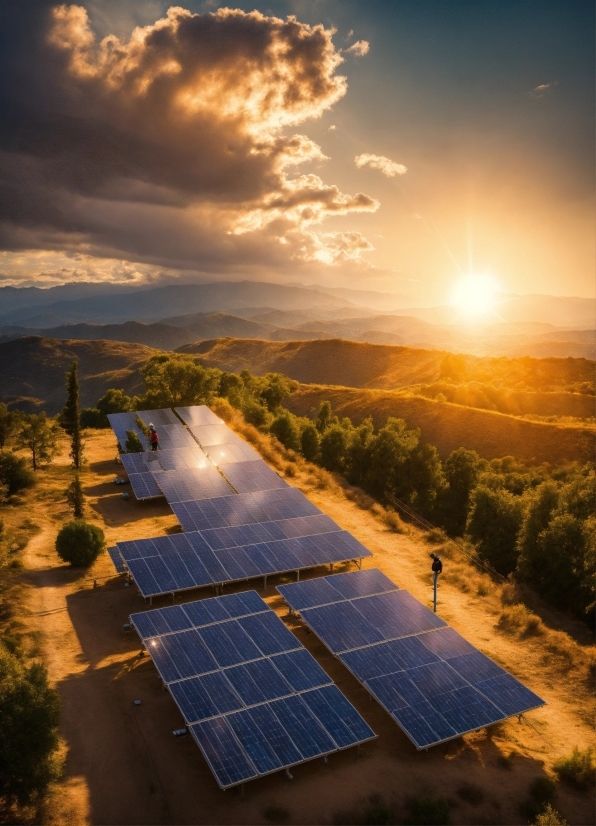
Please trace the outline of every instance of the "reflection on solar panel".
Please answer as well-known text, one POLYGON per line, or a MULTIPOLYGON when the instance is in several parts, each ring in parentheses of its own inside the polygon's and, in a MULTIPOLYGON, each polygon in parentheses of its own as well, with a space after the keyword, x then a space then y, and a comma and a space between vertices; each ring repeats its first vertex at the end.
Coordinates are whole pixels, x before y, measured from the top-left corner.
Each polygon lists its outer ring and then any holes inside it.
POLYGON ((201 500, 224 496, 230 493, 230 486, 213 466, 183 470, 165 471, 155 475, 162 491, 170 504, 177 502, 201 500))
POLYGON ((149 473, 129 473, 128 476, 130 483, 136 498, 139 500, 161 497, 163 494, 157 481, 158 477, 162 472, 160 474, 148 472, 149 473))
POLYGON ((277 588, 291 609, 299 611, 305 622, 390 714, 418 749, 426 748, 544 704, 543 700, 470 644, 436 615, 404 590, 400 590, 379 571, 373 569, 327 577, 277 588))
POLYGON ((287 487, 287 483, 280 477, 262 460, 254 461, 226 465, 223 472, 228 480, 239 493, 244 493, 257 491, 277 489, 287 487))
POLYGON ((255 450, 245 443, 238 442, 236 443, 229 443, 213 446, 205 447, 206 452, 209 457, 216 465, 221 466, 227 465, 233 463, 254 461, 261 460, 260 456, 255 450))
POLYGON ((146 426, 153 424, 157 430, 158 425, 176 425, 181 426, 179 420, 171 409, 165 408, 167 409, 161 409, 142 411, 137 411, 137 415, 146 426))
POLYGON ((159 450, 169 450, 175 448, 197 449, 197 445, 195 440, 182 424, 179 421, 177 424, 163 425, 156 429, 158 433, 159 443, 159 450))
POLYGON ((308 652, 254 591, 242 593, 132 615, 131 619, 182 714, 220 787, 224 789, 372 739, 375 734, 308 652))
POLYGON ((264 522, 248 525, 210 529, 201 532, 202 536, 214 550, 218 550, 249 545, 257 543, 308 536, 342 530, 330 517, 322 514, 312 516, 291 518, 283 520, 264 522))
POLYGON ((287 487, 278 490, 264 491, 228 496, 211 500, 204 500, 196 502, 172 503, 171 506, 181 525, 185 531, 203 530, 214 528, 251 524, 295 517, 316 515, 322 512, 296 488, 287 487))
MULTIPOLYGON (((149 597, 196 588, 315 567, 321 565, 355 560, 372 554, 348 533, 335 526, 335 531, 310 535, 308 526, 303 528, 306 535, 226 548, 221 547, 226 543, 220 538, 219 548, 213 548, 201 532, 193 532, 118 543, 118 549, 143 596, 149 597)), ((332 520, 320 523, 323 529, 329 528, 332 520)), ((210 542, 216 545, 216 538, 210 533, 210 542)), ((317 519, 328 519, 322 515, 317 519)))
POLYGON ((204 449, 209 452, 209 448, 219 445, 232 444, 232 443, 241 444, 245 444, 245 442, 231 430, 228 426, 223 423, 211 424, 200 426, 191 426, 188 428, 204 449))
POLYGON ((174 470, 182 470, 206 467, 211 465, 204 452, 195 443, 194 447, 174 448, 166 450, 160 449, 152 455, 156 458, 159 468, 167 471, 174 470))
POLYGON ((114 547, 108 547, 107 550, 117 572, 120 573, 126 573, 126 568, 118 549, 115 545, 114 547))
POLYGON ((199 405, 201 406, 181 407, 175 408, 175 411, 187 425, 198 425, 221 424, 221 419, 205 405, 199 405))
POLYGON ((126 450, 127 431, 134 430, 143 445, 146 445, 146 437, 136 421, 136 414, 131 412, 120 413, 108 414, 108 418, 111 427, 114 432, 122 450, 126 450))

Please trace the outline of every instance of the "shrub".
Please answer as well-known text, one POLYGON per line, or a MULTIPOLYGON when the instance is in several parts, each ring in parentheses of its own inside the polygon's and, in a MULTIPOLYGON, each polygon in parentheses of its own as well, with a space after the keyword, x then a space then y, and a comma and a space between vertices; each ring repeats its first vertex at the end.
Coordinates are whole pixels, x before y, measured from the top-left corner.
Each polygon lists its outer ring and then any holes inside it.
POLYGON ((300 435, 300 431, 295 417, 289 411, 283 411, 275 418, 270 427, 270 432, 288 449, 299 451, 301 446, 300 435))
POLYGON ((595 751, 593 747, 589 747, 582 751, 575 746, 571 754, 560 759, 554 764, 554 769, 560 779, 580 789, 586 789, 594 785, 596 768, 595 751))
POLYGON ((18 457, 13 453, 7 450, 0 450, 0 485, 5 486, 9 495, 16 493, 20 490, 30 487, 35 484, 35 477, 33 473, 27 466, 26 460, 18 457))
POLYGON ((246 422, 256 427, 263 427, 267 425, 271 417, 266 408, 253 399, 250 399, 242 405, 242 412, 246 422))
POLYGON ((126 440, 125 444, 126 452, 144 452, 144 447, 136 431, 132 430, 126 430, 126 440))
POLYGON ((58 745, 59 699, 57 692, 49 686, 45 666, 36 663, 28 667, 0 645, 0 719, 2 723, 2 735, 0 739, 0 797, 9 805, 15 802, 24 805, 42 796, 57 773, 53 755, 58 745))
POLYGON ((105 543, 103 531, 98 527, 89 523, 82 519, 75 519, 65 525, 60 531, 56 540, 56 550, 60 558, 74 567, 87 567, 92 564, 103 549, 105 543))
POLYGON ((310 424, 303 429, 301 436, 301 452, 306 459, 311 462, 315 461, 319 450, 320 439, 318 431, 314 425, 310 424))
POLYGON ((521 804, 520 808, 521 814, 528 818, 535 819, 551 804, 556 792, 556 782, 552 779, 546 776, 542 776, 534 779, 530 785, 529 790, 530 798, 521 804))
POLYGON ((534 826, 568 826, 567 821, 554 809, 549 802, 541 813, 537 815, 536 819, 534 821, 534 826))
POLYGON ((80 420, 81 428, 85 428, 104 429, 109 427, 109 422, 106 416, 97 408, 82 408, 80 415, 80 420))
POLYGON ((450 823, 449 816, 449 806, 448 801, 442 798, 435 799, 430 797, 423 797, 412 801, 410 805, 410 817, 405 820, 405 824, 412 826, 446 826, 450 823))

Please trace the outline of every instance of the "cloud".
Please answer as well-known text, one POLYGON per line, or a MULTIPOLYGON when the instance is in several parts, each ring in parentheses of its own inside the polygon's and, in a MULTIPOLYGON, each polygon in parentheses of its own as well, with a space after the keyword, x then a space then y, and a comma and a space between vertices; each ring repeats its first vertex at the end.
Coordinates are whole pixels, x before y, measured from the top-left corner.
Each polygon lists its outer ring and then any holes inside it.
POLYGON ((407 167, 402 164, 397 163, 385 157, 367 153, 363 153, 355 157, 355 163, 358 168, 369 166, 380 171, 388 177, 394 177, 397 175, 402 175, 406 173, 407 167))
POLYGON ((533 97, 538 98, 542 98, 546 96, 551 92, 553 87, 557 83, 552 83, 541 84, 535 87, 530 94, 533 97))
POLYGON ((370 45, 368 41, 362 40, 358 40, 348 48, 344 51, 347 53, 353 54, 357 56, 364 56, 368 53, 370 49, 370 45))
POLYGON ((326 130, 327 132, 334 131, 338 128, 337 127, 335 124, 331 124, 326 130))
MULTIPOLYGON (((154 24, 136 27, 127 41, 111 34, 97 41, 84 6, 52 5, 43 0, 0 22, 0 27, 13 26, 12 37, 0 68, 15 81, 0 100, 0 244, 8 250, 54 250, 200 272, 223 273, 261 267, 280 268, 305 261, 310 250, 315 261, 323 261, 308 229, 329 217, 377 210, 379 203, 363 193, 346 194, 314 173, 297 174, 296 167, 327 160, 320 147, 305 135, 293 131, 306 121, 319 118, 347 93, 347 79, 336 72, 344 59, 332 43, 333 31, 317 25, 224 7, 202 16, 176 6, 154 24)), ((320 234, 330 245, 330 260, 335 261, 337 246, 333 233, 320 234)))

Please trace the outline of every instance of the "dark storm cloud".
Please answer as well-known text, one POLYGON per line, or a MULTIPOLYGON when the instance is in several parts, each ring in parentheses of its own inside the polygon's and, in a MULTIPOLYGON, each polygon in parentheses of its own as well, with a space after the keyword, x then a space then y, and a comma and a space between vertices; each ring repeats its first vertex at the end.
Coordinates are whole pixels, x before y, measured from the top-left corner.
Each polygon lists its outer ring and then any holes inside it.
MULTIPOLYGON (((158 263, 166 266, 220 269, 259 262, 277 266, 292 260, 322 260, 320 247, 330 238, 327 259, 332 263, 337 249, 344 255, 349 236, 336 243, 332 232, 318 238, 307 228, 331 215, 376 210, 378 203, 362 193, 347 195, 313 174, 290 175, 295 165, 325 159, 319 147, 304 135, 283 133, 308 119, 318 118, 346 93, 346 80, 335 72, 342 60, 331 41, 332 31, 296 21, 226 9, 200 16, 175 7, 153 25, 135 29, 126 43, 112 34, 97 42, 83 6, 55 5, 40 1, 1 8, 2 52, 0 71, 11 80, 0 97, 0 242, 5 249, 54 248, 158 263)), ((368 247, 359 238, 354 243, 353 254, 368 247)))

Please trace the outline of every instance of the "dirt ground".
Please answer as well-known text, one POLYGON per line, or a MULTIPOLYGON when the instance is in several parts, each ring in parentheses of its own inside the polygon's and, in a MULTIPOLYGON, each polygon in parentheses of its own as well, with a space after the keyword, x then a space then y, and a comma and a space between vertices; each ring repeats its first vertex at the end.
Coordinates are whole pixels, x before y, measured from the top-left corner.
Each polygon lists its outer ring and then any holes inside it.
MULTIPOLYGON (((472 642, 548 701, 546 708, 419 753, 394 722, 317 639, 288 614, 274 587, 290 578, 270 577, 264 591, 260 579, 225 589, 227 593, 255 588, 305 645, 376 732, 379 739, 363 746, 359 760, 354 749, 295 767, 291 782, 281 772, 246 784, 243 795, 236 789, 221 792, 192 737, 173 738, 172 731, 184 723, 148 656, 139 656, 141 646, 136 634, 123 628, 131 613, 147 607, 135 588, 116 575, 108 554, 101 555, 90 572, 69 569, 55 555, 54 542, 59 525, 69 516, 60 493, 69 481, 68 460, 65 450, 30 495, 24 513, 41 527, 25 551, 25 581, 29 631, 41 633, 44 659, 63 703, 61 730, 65 752, 65 777, 52 794, 46 819, 55 824, 168 824, 353 823, 377 794, 403 819, 410 799, 427 795, 447 798, 451 807, 451 822, 458 824, 525 824, 519 808, 533 779, 550 773, 553 761, 576 746, 584 748, 594 742, 588 685, 545 660, 539 638, 520 641, 500 631, 483 598, 443 582, 438 593, 440 615, 472 642), (478 788, 472 804, 462 788, 466 783, 478 788)), ((374 552, 364 567, 377 567, 423 602, 431 603, 429 546, 414 528, 405 534, 392 533, 369 512, 359 508, 340 491, 318 490, 301 472, 293 481, 321 508, 374 552)), ((156 536, 176 528, 177 521, 165 502, 124 501, 112 478, 123 469, 114 463, 115 445, 111 431, 90 431, 86 445, 87 464, 83 477, 90 519, 103 526, 109 546, 119 540, 156 536)), ((594 800, 559 783, 554 806, 572 824, 593 824, 594 800)), ((214 596, 208 588, 182 596, 181 602, 214 596)), ((165 597, 154 604, 171 604, 165 597)))

